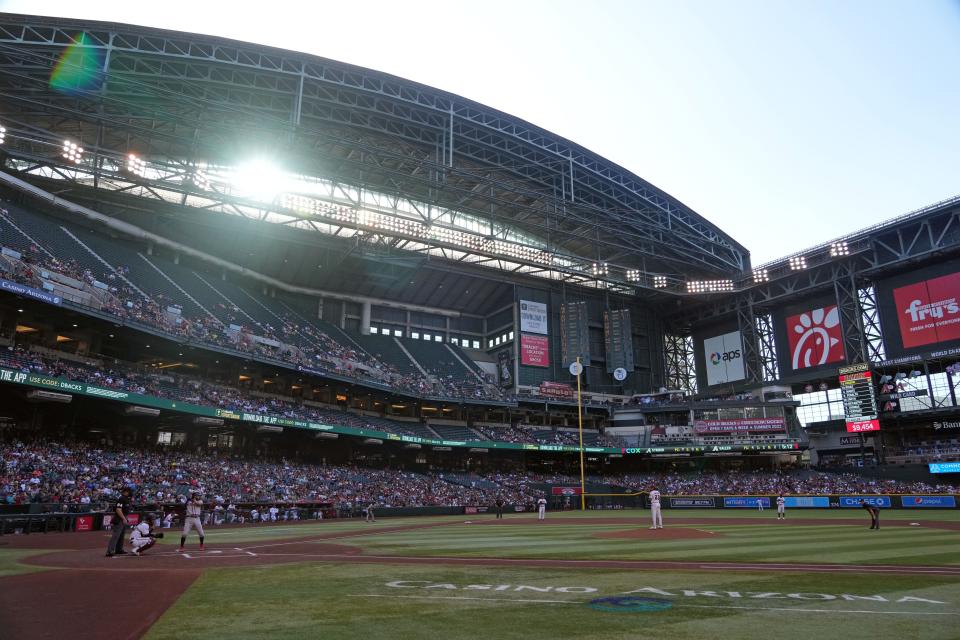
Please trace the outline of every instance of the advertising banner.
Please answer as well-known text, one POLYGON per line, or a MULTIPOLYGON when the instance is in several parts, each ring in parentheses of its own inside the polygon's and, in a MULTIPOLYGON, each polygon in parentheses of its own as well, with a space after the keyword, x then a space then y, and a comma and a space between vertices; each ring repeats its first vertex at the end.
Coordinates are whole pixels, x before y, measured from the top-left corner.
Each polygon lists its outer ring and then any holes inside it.
POLYGON ((740 497, 724 497, 724 508, 750 508, 757 509, 759 504, 762 504, 764 508, 769 508, 771 504, 770 498, 762 496, 744 496, 740 497))
POLYGON ((954 496, 940 495, 905 495, 901 497, 901 505, 905 508, 956 508, 956 500, 954 496))
POLYGON ((521 332, 537 333, 545 335, 548 334, 548 324, 547 305, 542 303, 520 300, 520 326, 521 332))
POLYGON ((521 349, 521 364, 526 366, 549 367, 549 341, 547 337, 526 335, 522 334, 520 343, 521 349))
POLYGON ((75 531, 80 532, 91 531, 93 528, 94 520, 94 516, 78 516, 75 521, 75 531))
POLYGON ((785 508, 829 508, 830 504, 828 496, 784 496, 785 508))
POLYGON ((839 496, 839 506, 845 508, 859 508, 862 500, 870 505, 880 508, 887 508, 891 507, 891 500, 889 496, 866 495, 862 496, 839 496))
POLYGON ((745 379, 741 334, 738 330, 704 340, 704 349, 707 385, 711 386, 745 379))
POLYGON ((562 487, 552 486, 551 489, 551 494, 554 495, 572 496, 577 495, 581 495, 582 492, 580 487, 562 487))
POLYGON ((669 502, 671 508, 713 508, 716 506, 714 497, 670 497, 669 502))
POLYGON ((19 295, 35 299, 48 304, 56 305, 60 305, 62 301, 60 297, 45 291, 26 286, 21 284, 3 279, 0 279, 0 290, 7 291, 19 295))
POLYGON ((947 463, 929 463, 929 470, 931 474, 944 473, 960 473, 960 462, 949 462, 947 463))
POLYGON ((539 394, 546 397, 565 398, 573 398, 575 394, 573 387, 569 384, 552 382, 542 382, 539 387, 539 394))
POLYGON ((936 343, 960 340, 960 272, 926 280, 894 289, 893 296, 896 307, 900 335, 903 347, 907 349, 936 343))
POLYGON ((792 315, 785 318, 787 340, 791 365, 793 371, 844 361, 844 352, 838 307, 834 304, 792 315))
POLYGON ((785 428, 785 422, 783 418, 751 418, 747 419, 709 420, 698 420, 693 423, 697 434, 722 434, 738 432, 783 432, 785 428))

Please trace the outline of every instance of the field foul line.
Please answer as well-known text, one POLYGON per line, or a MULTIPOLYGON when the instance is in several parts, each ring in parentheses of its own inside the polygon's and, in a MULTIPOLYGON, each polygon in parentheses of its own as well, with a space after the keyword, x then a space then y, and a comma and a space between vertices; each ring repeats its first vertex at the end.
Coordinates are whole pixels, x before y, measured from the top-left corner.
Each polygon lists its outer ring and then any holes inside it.
MULTIPOLYGON (((753 611, 802 612, 853 614, 871 614, 926 616, 960 616, 960 613, 946 612, 923 612, 833 609, 794 608, 786 607, 754 607, 727 605, 713 605, 679 604, 678 607, 725 609, 731 609, 753 611)), ((576 604, 586 604, 590 601, 578 600, 517 599, 504 598, 422 595, 372 594, 345 594, 350 597, 410 599, 489 601, 519 603, 576 604)))

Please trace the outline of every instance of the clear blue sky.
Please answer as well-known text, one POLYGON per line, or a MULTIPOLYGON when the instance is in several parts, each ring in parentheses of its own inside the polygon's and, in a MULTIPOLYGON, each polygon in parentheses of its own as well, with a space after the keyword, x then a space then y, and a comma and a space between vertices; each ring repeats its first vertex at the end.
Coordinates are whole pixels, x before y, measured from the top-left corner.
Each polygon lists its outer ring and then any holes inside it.
POLYGON ((457 93, 523 118, 596 151, 672 194, 720 226, 752 251, 754 265, 960 193, 960 0, 842 0, 615 1, 529 0, 465 2, 279 0, 226 2, 207 0, 150 2, 0 0, 3 11, 82 17, 212 34, 299 50, 381 70, 457 93))

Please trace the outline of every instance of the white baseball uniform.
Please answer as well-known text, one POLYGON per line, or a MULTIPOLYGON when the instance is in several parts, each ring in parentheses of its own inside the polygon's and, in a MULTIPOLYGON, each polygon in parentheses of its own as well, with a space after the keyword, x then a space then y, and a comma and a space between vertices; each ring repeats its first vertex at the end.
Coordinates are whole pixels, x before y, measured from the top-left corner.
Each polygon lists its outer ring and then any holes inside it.
POLYGON ((538 520, 545 520, 545 513, 547 502, 544 497, 543 499, 542 497, 537 500, 538 512, 538 520))
POLYGON ((204 538, 204 531, 201 521, 202 501, 198 501, 190 500, 186 506, 184 525, 182 536, 186 537, 192 529, 196 529, 200 537, 204 538))
POLYGON ((153 540, 149 535, 150 533, 150 525, 146 522, 141 522, 133 528, 129 539, 132 546, 135 551, 142 549, 144 547, 152 544, 153 540))
POLYGON ((758 510, 762 512, 764 509, 764 507, 762 498, 757 498, 757 500, 758 510))
POLYGON ((778 518, 785 518, 785 500, 782 496, 778 496, 776 500, 778 518))
POLYGON ((651 529, 663 528, 663 525, 661 511, 661 493, 657 490, 652 490, 649 495, 651 509, 652 525, 651 529))

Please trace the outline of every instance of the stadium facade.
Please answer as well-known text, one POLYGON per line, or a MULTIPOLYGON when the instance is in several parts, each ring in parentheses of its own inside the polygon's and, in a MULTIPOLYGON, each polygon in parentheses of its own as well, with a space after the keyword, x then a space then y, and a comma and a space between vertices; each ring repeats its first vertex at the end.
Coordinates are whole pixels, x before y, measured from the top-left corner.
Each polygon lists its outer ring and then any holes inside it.
POLYGON ((810 454, 813 462, 877 459, 916 465, 932 457, 924 442, 957 443, 960 372, 960 199, 946 201, 763 265, 752 265, 748 250, 681 201, 590 151, 525 121, 452 94, 383 73, 313 56, 225 39, 117 24, 0 14, 0 188, 2 192, 2 338, 9 348, 0 379, 14 422, 94 425, 108 421, 110 434, 254 449, 266 439, 355 459, 394 450, 419 462, 499 456, 560 465, 579 447, 572 361, 582 360, 589 451, 594 465, 690 463, 731 456, 765 465, 810 454))

